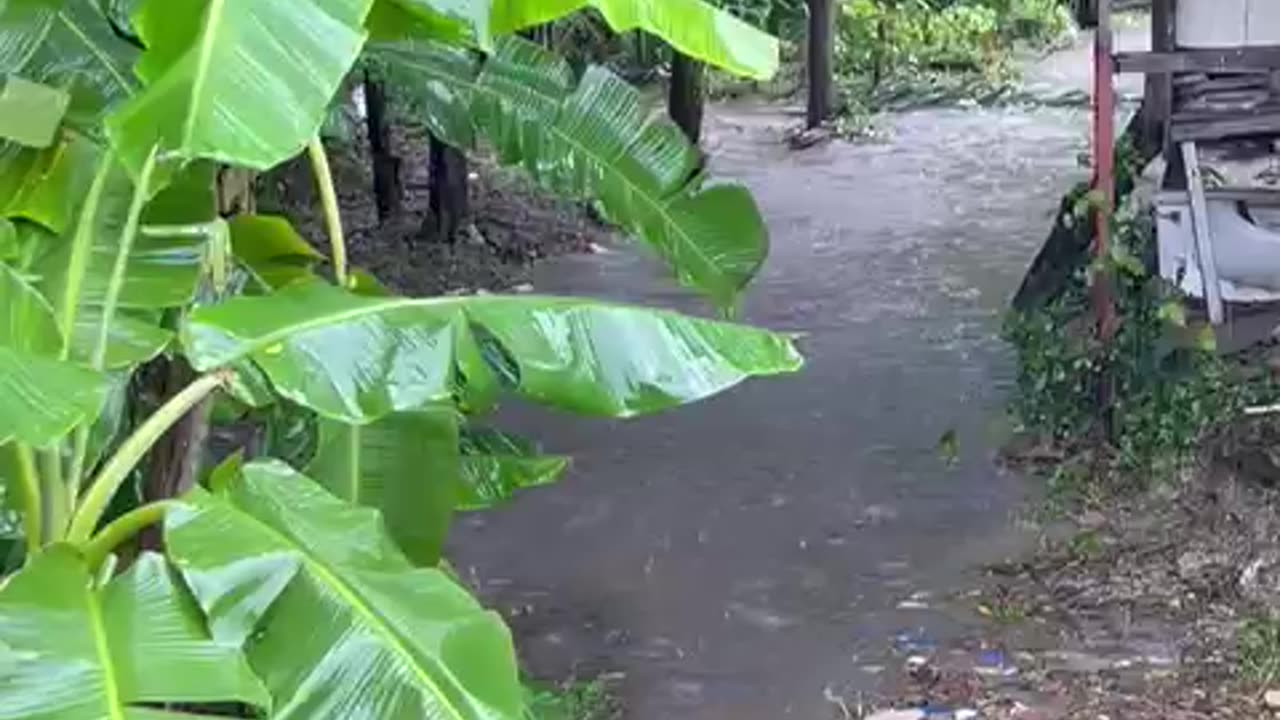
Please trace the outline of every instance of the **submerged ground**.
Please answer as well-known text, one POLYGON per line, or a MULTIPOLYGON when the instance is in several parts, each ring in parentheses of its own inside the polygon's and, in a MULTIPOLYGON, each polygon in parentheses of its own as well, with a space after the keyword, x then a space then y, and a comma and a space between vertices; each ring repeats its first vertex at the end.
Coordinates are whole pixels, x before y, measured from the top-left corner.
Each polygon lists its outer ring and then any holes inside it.
MULTIPOLYGON (((518 407, 507 410, 508 424, 577 459, 561 486, 529 493, 505 510, 464 520, 455 536, 455 563, 486 596, 512 618, 531 671, 546 678, 610 676, 628 717, 755 720, 835 718, 878 683, 896 636, 905 633, 941 641, 964 630, 928 600, 973 583, 977 566, 1025 548, 1029 535, 1015 522, 1029 486, 998 468, 994 451, 1005 436, 1001 412, 1012 367, 997 333, 1006 302, 1041 243, 1063 193, 1087 174, 1076 159, 1087 147, 1087 112, 1082 108, 925 109, 885 118, 886 142, 870 144, 833 143, 797 152, 786 149, 781 133, 797 119, 779 107, 721 106, 710 114, 707 146, 717 178, 746 183, 754 192, 772 231, 773 257, 745 303, 746 321, 801 333, 809 367, 799 376, 750 384, 709 403, 664 416, 620 423, 581 421, 518 407), (938 452, 939 437, 955 429, 960 456, 950 463, 938 452)), ((618 246, 610 252, 569 256, 537 266, 531 281, 538 291, 609 297, 704 312, 638 250, 618 246)), ((1077 48, 1031 68, 1029 78, 1056 93, 1088 82, 1087 53, 1077 48)))

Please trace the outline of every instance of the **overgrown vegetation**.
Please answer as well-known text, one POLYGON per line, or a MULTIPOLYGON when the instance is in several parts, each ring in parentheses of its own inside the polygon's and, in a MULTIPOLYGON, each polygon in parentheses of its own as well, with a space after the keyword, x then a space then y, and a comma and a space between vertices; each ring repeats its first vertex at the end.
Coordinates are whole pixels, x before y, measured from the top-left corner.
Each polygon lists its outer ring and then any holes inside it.
POLYGON ((838 21, 837 68, 846 113, 857 114, 916 105, 940 104, 962 100, 993 102, 1010 92, 1018 76, 1011 57, 1017 45, 1044 47, 1061 40, 1073 28, 1069 12, 1058 0, 852 0, 844 5, 838 21))
MULTIPOLYGON (((1140 484, 1173 477, 1173 471, 1192 459, 1208 438, 1239 417, 1245 407, 1272 399, 1276 392, 1269 374, 1241 372, 1237 363, 1219 354, 1212 328, 1203 322, 1189 319, 1182 294, 1154 274, 1154 230, 1146 207, 1135 202, 1125 205, 1115 219, 1112 252, 1104 267, 1113 279, 1114 303, 1120 321, 1113 341, 1105 346, 1096 340, 1088 291, 1088 275, 1100 266, 1082 267, 1062 294, 1037 311, 1010 314, 1004 334, 1016 351, 1018 374, 1010 408, 1020 430, 1076 460, 1055 467, 1053 479, 1056 488, 1074 494, 1100 481, 1100 472, 1140 484), (1110 403, 1105 413, 1099 410, 1103 382, 1109 383, 1110 403), (1106 458, 1093 454, 1104 446, 1106 458)), ((1086 222, 1091 197, 1078 188, 1076 222, 1086 222)))
POLYGON ((1280 620, 1273 618, 1252 618, 1243 624, 1238 635, 1238 651, 1241 676, 1263 688, 1271 686, 1280 676, 1280 620))
POLYGON ((533 688, 529 689, 528 710, 525 720, 617 720, 621 715, 621 708, 602 679, 589 682, 572 682, 560 687, 550 688, 533 688))
MULTIPOLYGON (((648 2, 640 14, 629 0, 454 2, 427 0, 293 0, 289 2, 27 0, 0 4, 0 482, 10 519, 0 587, 0 715, 15 718, 235 717, 523 719, 536 705, 520 683, 511 636, 500 616, 481 607, 440 557, 452 517, 506 502, 522 489, 554 482, 568 461, 489 425, 487 415, 508 395, 586 415, 626 417, 666 410, 716 394, 750 377, 793 372, 802 362, 789 337, 739 325, 585 299, 527 296, 399 297, 351 263, 333 175, 319 133, 327 108, 360 58, 375 54, 424 86, 424 121, 437 139, 465 149, 482 140, 544 188, 598 205, 609 220, 667 261, 677 279, 729 312, 768 252, 763 222, 748 191, 732 184, 704 187, 695 152, 676 127, 649 119, 634 88, 603 67, 574 72, 561 58, 513 34, 590 5, 617 30, 651 31, 692 57, 747 75, 767 77, 777 64, 774 39, 706 5, 648 2), (313 173, 325 233, 309 243, 283 218, 255 213, 252 177, 301 155, 313 173)), ((598 691, 584 685, 551 704, 580 716, 603 707, 598 691)))

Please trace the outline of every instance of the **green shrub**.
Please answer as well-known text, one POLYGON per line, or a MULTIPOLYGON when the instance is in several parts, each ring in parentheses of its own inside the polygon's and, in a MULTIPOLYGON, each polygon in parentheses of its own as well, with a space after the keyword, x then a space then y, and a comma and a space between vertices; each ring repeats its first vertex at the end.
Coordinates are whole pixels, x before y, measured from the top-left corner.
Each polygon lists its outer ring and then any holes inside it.
MULTIPOLYGON (((1210 434, 1238 416, 1242 408, 1272 395, 1270 378, 1250 379, 1239 373, 1217 351, 1212 330, 1208 326, 1187 321, 1180 292, 1147 270, 1154 252, 1154 231, 1148 214, 1129 208, 1116 222, 1113 252, 1104 263, 1113 276, 1114 300, 1119 321, 1114 339, 1105 349, 1095 339, 1086 280, 1092 268, 1082 268, 1067 291, 1040 311, 1010 315, 1005 332, 1017 355, 1017 381, 1009 406, 1021 430, 1071 450, 1098 428, 1099 383, 1105 367, 1113 387, 1110 442, 1118 469, 1130 480, 1145 480, 1161 475, 1189 459, 1210 434)), ((1082 211, 1088 196, 1080 193, 1082 211)))
POLYGON ((974 5, 953 5, 938 12, 925 0, 908 0, 898 5, 888 6, 874 0, 854 0, 844 5, 839 24, 838 48, 841 70, 851 73, 867 72, 877 68, 935 68, 977 70, 984 64, 985 52, 994 47, 998 31, 997 15, 990 8, 974 5))
POLYGON ((838 22, 836 46, 838 74, 850 104, 876 108, 928 104, 965 99, 983 102, 1000 98, 1016 78, 1011 61, 1013 48, 1020 42, 1043 47, 1066 35, 1071 27, 1070 15, 1054 0, 853 0, 843 4, 838 22), (917 102, 902 102, 914 95, 917 102))
POLYGON ((1280 620, 1270 617, 1259 617, 1248 620, 1241 628, 1237 636, 1240 674, 1247 680, 1262 686, 1270 686, 1280 675, 1280 620))

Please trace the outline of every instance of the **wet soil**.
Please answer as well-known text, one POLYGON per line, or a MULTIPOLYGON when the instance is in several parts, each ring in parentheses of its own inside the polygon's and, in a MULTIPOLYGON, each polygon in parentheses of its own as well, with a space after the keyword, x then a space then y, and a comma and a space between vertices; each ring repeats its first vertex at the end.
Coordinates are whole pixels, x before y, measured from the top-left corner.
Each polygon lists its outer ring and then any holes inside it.
MULTIPOLYGON (((524 289, 535 261, 567 254, 593 252, 615 235, 610 229, 593 219, 585 206, 540 191, 518 173, 498 166, 482 152, 471 156, 470 203, 473 220, 452 243, 439 242, 421 229, 428 216, 427 167, 427 139, 419 129, 399 126, 393 136, 394 153, 401 159, 404 188, 404 212, 380 224, 373 199, 370 166, 363 137, 356 136, 350 144, 327 142, 347 236, 351 264, 374 274, 380 281, 403 294, 419 296, 524 289)), ((305 162, 295 162, 259 180, 258 197, 259 211, 289 216, 303 236, 319 244, 325 235, 310 169, 305 162)))
POLYGON ((973 709, 983 718, 1033 718, 1037 720, 1110 717, 1140 720, 1268 717, 1275 711, 1263 702, 1276 671, 1262 666, 1280 661, 1275 643, 1250 657, 1240 646, 1241 631, 1260 618, 1271 617, 1280 598, 1280 469, 1269 452, 1278 438, 1273 424, 1263 422, 1232 428, 1199 462, 1144 493, 1110 495, 1043 531, 1040 547, 1017 561, 989 566, 987 579, 973 591, 951 595, 940 603, 956 613, 976 613, 988 619, 982 629, 956 642, 904 655, 877 707, 973 709))

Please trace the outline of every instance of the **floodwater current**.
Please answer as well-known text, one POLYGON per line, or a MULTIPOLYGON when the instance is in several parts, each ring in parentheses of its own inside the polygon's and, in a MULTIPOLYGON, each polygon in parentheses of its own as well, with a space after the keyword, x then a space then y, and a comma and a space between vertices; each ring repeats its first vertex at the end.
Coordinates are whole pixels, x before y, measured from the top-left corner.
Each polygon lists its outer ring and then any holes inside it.
MULTIPOLYGON (((871 687, 891 637, 904 630, 946 635, 949 621, 921 599, 964 586, 977 565, 1016 550, 1027 540, 1014 520, 1026 497, 1027 483, 1000 470, 994 459, 1013 365, 998 331, 1008 299, 1043 239, 1062 195, 1086 175, 1077 159, 1087 148, 1087 112, 1082 108, 929 109, 889 118, 886 142, 861 144, 835 142, 797 152, 785 148, 779 129, 797 121, 776 107, 716 107, 709 118, 707 143, 716 179, 745 183, 754 193, 771 230, 772 256, 743 304, 745 321, 802 334, 808 365, 799 375, 752 382, 708 402, 659 416, 622 422, 575 419, 526 408, 509 408, 504 424, 576 459, 562 484, 528 493, 501 511, 464 518, 453 539, 455 563, 513 623, 527 667, 538 677, 587 679, 610 672, 628 718, 643 720, 823 720, 837 716, 832 700, 871 687), (937 453, 938 438, 954 428, 960 455, 949 464, 937 453)), ((534 272, 537 291, 596 296, 706 313, 706 306, 679 289, 640 248, 625 247, 548 262, 534 272)))

